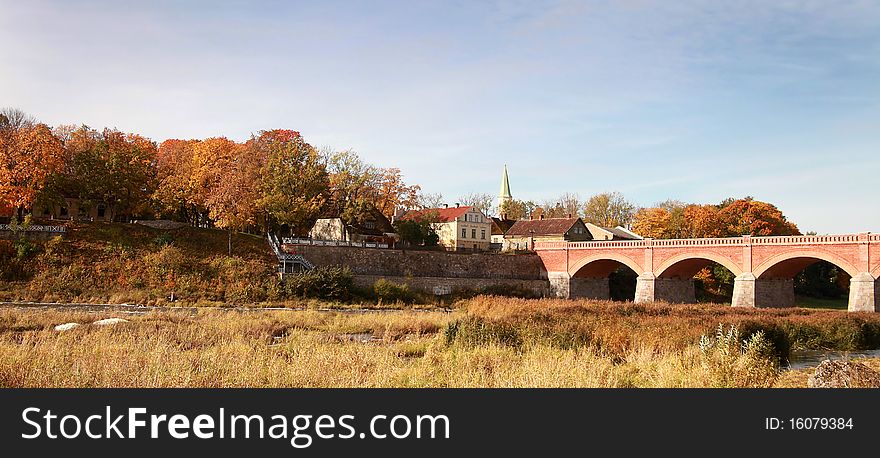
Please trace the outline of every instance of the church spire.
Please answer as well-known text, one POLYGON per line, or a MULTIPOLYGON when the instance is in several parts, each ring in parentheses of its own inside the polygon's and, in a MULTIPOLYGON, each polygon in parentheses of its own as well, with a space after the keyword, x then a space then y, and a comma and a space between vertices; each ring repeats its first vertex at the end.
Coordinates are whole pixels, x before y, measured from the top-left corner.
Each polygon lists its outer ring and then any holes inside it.
POLYGON ((505 200, 512 198, 510 191, 509 181, 506 163, 504 166, 502 178, 501 187, 499 195, 499 199, 505 200))
POLYGON ((505 163, 502 178, 501 187, 498 198, 498 215, 503 217, 505 203, 513 199, 510 190, 508 174, 507 167, 505 163))

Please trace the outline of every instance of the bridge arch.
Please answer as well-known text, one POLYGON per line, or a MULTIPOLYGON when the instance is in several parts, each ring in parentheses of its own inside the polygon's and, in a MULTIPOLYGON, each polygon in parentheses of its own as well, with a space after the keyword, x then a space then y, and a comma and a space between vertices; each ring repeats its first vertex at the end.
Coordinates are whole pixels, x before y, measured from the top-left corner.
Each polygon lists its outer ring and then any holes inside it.
POLYGON ((710 252, 696 252, 694 253, 684 253, 673 256, 663 261, 655 270, 655 276, 659 278, 665 278, 676 277, 688 279, 692 277, 711 262, 715 262, 723 266, 732 272, 736 276, 743 273, 741 268, 732 260, 725 256, 710 252))
POLYGON ((842 257, 836 254, 825 251, 813 250, 794 250, 778 254, 769 258, 753 269, 753 273, 756 278, 792 278, 807 267, 820 260, 829 262, 842 269, 853 278, 861 272, 853 264, 842 257))
POLYGON ((632 259, 624 255, 612 253, 602 253, 584 258, 569 267, 569 275, 573 277, 587 277, 602 278, 606 277, 613 271, 618 268, 621 264, 626 266, 638 274, 642 273, 642 267, 632 259))

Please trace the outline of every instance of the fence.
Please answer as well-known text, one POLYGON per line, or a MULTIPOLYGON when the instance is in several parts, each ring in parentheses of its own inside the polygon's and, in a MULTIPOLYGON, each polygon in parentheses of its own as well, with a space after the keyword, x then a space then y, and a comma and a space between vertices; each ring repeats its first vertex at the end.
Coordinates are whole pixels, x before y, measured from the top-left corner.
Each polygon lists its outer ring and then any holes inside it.
POLYGON ((282 244, 301 245, 327 246, 352 247, 361 247, 386 249, 391 248, 389 244, 373 242, 358 242, 329 240, 320 240, 305 238, 295 238, 285 237, 281 239, 282 244))
MULTIPOLYGON (((30 225, 26 227, 19 226, 21 231, 30 232, 38 232, 61 233, 66 233, 66 226, 34 225, 30 225)), ((0 230, 13 231, 11 225, 7 224, 0 224, 0 230)))

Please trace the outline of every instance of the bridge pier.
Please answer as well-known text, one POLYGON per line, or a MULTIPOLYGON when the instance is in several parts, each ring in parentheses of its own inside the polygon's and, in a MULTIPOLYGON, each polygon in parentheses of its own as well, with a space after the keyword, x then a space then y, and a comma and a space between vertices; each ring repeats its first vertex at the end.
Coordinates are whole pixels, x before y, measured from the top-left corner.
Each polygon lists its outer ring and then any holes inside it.
POLYGON ((785 278, 756 279, 750 271, 735 277, 732 303, 733 307, 746 307, 769 308, 791 307, 795 306, 793 279, 785 278))
POLYGON ((666 278, 658 278, 650 273, 643 273, 637 277, 635 302, 642 302, 663 301, 673 303, 696 303, 695 293, 694 279, 666 278))
POLYGON ((875 280, 871 274, 867 272, 863 272, 851 278, 848 307, 848 311, 855 312, 876 312, 880 311, 880 280, 875 280))
POLYGON ((548 280, 550 284, 550 288, 549 289, 551 297, 564 298, 570 298, 571 286, 571 276, 566 272, 548 272, 548 280))

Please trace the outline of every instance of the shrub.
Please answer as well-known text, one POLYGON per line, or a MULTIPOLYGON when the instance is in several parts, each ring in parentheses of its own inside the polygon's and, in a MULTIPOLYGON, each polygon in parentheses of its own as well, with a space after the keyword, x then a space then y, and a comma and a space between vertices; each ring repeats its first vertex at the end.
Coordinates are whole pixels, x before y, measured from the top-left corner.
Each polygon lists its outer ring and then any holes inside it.
POLYGON ((170 245, 174 243, 174 239, 170 232, 163 232, 156 236, 153 240, 153 244, 160 248, 170 245))
POLYGON ((13 244, 16 254, 16 258, 22 260, 27 259, 31 257, 38 251, 38 248, 28 240, 23 238, 21 238, 14 241, 13 244))
POLYGON ((719 324, 714 337, 703 335, 699 343, 704 369, 708 372, 712 386, 717 387, 771 387, 778 375, 779 367, 774 348, 762 331, 757 331, 746 339, 742 339, 737 325, 733 324, 725 331, 723 324, 719 324))
POLYGON ((349 268, 345 267, 329 266, 331 267, 320 267, 300 273, 285 276, 285 285, 288 295, 305 298, 315 298, 333 300, 346 301, 350 299, 353 285, 353 276, 349 268))
POLYGON ((504 322, 494 322, 474 317, 468 317, 448 323, 444 331, 445 340, 448 345, 459 344, 468 347, 477 347, 492 343, 519 348, 524 344, 523 339, 517 327, 504 322))
POLYGON ((407 284, 400 284, 392 282, 383 278, 376 281, 373 286, 373 291, 380 303, 397 303, 395 302, 411 303, 415 300, 415 296, 407 284))
POLYGON ((493 285, 483 288, 481 292, 482 294, 499 296, 523 298, 531 299, 541 297, 531 290, 521 286, 499 285, 493 285))

